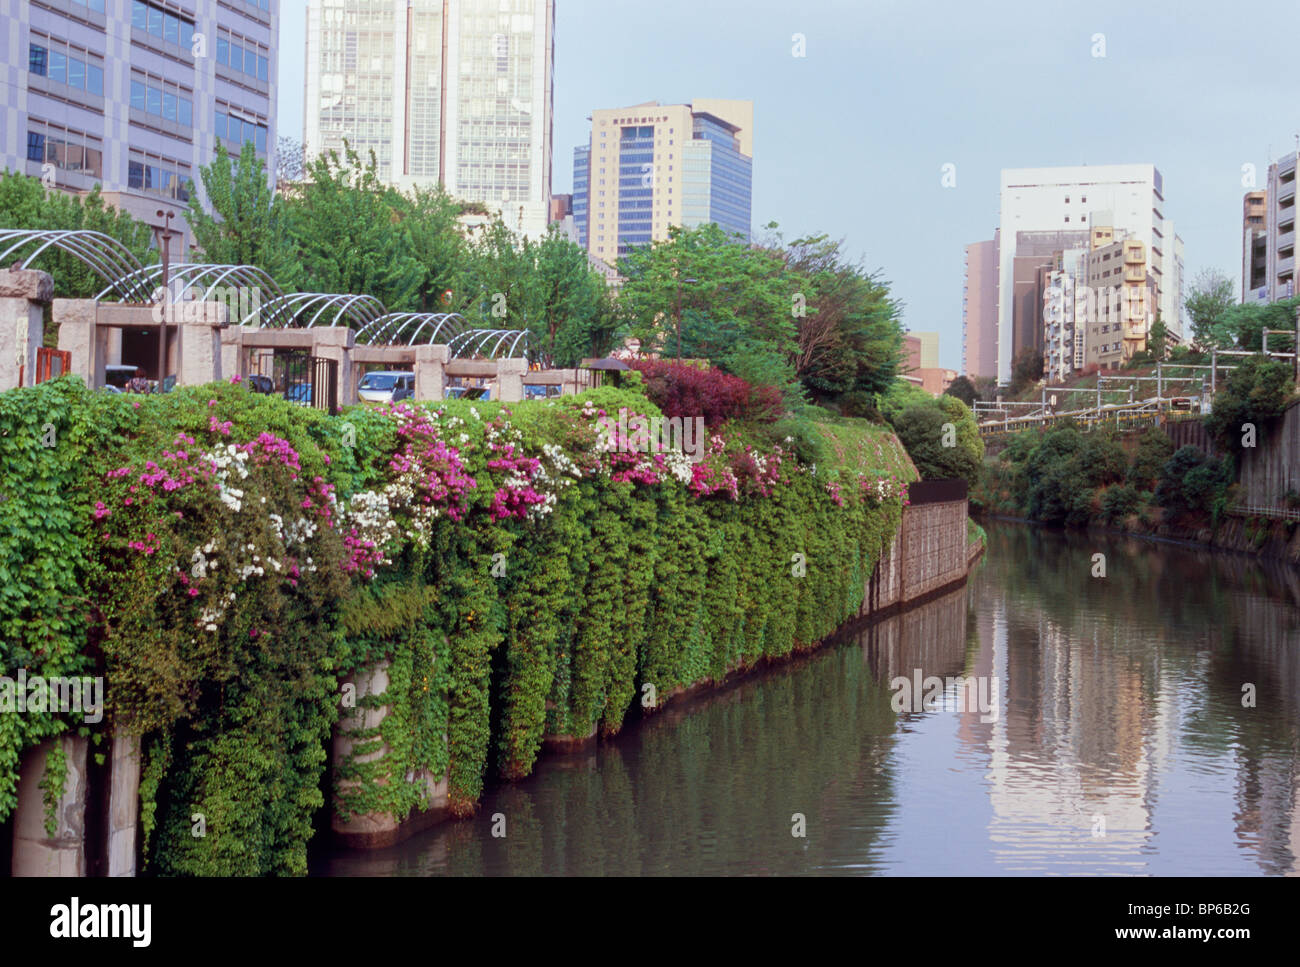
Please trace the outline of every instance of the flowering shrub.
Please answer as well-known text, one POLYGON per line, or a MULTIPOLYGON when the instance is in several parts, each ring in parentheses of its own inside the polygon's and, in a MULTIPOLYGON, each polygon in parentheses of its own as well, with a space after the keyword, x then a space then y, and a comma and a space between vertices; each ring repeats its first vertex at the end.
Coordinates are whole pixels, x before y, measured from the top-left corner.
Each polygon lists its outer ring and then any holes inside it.
POLYGON ((706 425, 712 428, 728 420, 767 423, 775 421, 780 415, 782 408, 780 392, 775 387, 754 385, 739 377, 727 374, 715 368, 704 368, 662 360, 630 360, 629 365, 643 375, 647 397, 668 417, 703 417, 706 425))

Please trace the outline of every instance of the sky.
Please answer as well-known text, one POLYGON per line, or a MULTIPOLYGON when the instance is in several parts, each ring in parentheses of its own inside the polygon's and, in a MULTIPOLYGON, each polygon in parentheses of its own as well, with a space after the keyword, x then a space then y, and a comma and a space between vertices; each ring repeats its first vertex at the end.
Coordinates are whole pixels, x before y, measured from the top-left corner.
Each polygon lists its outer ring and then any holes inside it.
MULTIPOLYGON (((754 100, 753 224, 756 232, 774 220, 787 239, 820 232, 843 241, 850 256, 888 281, 903 307, 906 328, 940 333, 940 365, 960 370, 964 245, 992 237, 998 219, 1000 169, 1054 165, 1152 163, 1164 174, 1165 215, 1185 242, 1185 286, 1208 267, 1240 280, 1243 165, 1254 164, 1257 185, 1264 188, 1268 161, 1294 149, 1300 126, 1300 4, 1293 0, 1240 3, 1198 0, 1096 0, 1090 3, 854 0, 556 0, 553 193, 572 190, 572 147, 588 141, 590 111, 650 101, 677 103, 708 97, 754 100), (943 168, 955 164, 955 187, 944 187, 943 168), (795 56, 795 33, 803 36, 804 57, 795 56)), ((281 8, 278 134, 302 139, 306 0, 284 0, 281 8)))

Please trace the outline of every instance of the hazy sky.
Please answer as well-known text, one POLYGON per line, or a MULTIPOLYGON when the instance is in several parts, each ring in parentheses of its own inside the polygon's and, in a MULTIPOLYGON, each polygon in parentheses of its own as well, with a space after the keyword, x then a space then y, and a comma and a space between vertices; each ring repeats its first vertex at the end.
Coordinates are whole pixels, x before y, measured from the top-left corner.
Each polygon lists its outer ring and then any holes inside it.
MULTIPOLYGON (((879 268, 905 306, 904 322, 911 330, 940 332, 940 365, 960 369, 964 244, 992 237, 997 224, 999 169, 1072 164, 1154 163, 1164 175, 1165 214, 1185 241, 1186 281, 1204 267, 1216 267, 1240 281, 1242 165, 1253 162, 1262 189, 1269 158, 1293 150, 1300 123, 1300 4, 1293 0, 1249 4, 1199 0, 1095 0, 1089 3, 837 0, 557 0, 553 191, 572 189, 572 147, 587 140, 589 111, 653 100, 678 104, 699 97, 746 98, 755 101, 753 226, 777 220, 787 238, 820 231, 841 239, 869 270, 879 268), (956 188, 942 187, 941 168, 956 164, 956 188), (791 56, 795 32, 806 37, 806 57, 791 56), (1105 34, 1105 58, 1093 57, 1094 34, 1105 34)), ((303 112, 305 0, 282 0, 279 133, 301 138, 303 112)))

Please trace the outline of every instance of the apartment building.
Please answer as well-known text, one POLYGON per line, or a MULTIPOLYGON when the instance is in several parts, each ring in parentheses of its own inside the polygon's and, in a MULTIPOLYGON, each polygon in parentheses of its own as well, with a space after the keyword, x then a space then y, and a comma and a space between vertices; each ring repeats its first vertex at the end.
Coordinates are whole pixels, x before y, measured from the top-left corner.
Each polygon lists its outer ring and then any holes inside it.
POLYGON ((555 0, 308 0, 304 145, 309 156, 331 150, 342 153, 345 141, 363 157, 373 150, 381 179, 404 190, 441 183, 454 198, 483 204, 501 216, 509 228, 533 238, 545 234, 549 222, 551 195, 555 0))
POLYGON ((182 217, 192 181, 201 189, 199 168, 211 161, 220 140, 235 154, 250 140, 273 172, 279 0, 0 0, 0 47, 3 51, 3 110, 0 114, 0 158, 7 169, 42 178, 49 187, 80 194, 99 184, 106 201, 145 222, 159 224, 158 209, 176 213, 173 253, 178 259, 188 252, 188 233, 182 217))
POLYGON ((962 372, 971 377, 997 377, 997 283, 998 239, 989 240, 965 245, 965 281, 963 291, 962 316, 963 347, 962 356, 962 372))
POLYGON ((1263 286, 1263 301, 1270 302, 1295 296, 1296 186, 1297 154, 1293 152, 1269 165, 1265 206, 1265 260, 1263 286))
MULTIPOLYGON (((1027 253, 1021 251, 1017 240, 1025 233, 1062 232, 1088 232, 1093 212, 1106 212, 1105 228, 1142 242, 1147 254, 1147 270, 1154 280, 1159 310, 1169 330, 1179 337, 1182 331, 1182 245, 1171 220, 1164 216, 1163 175, 1152 164, 1006 169, 1001 172, 1000 235, 1004 241, 998 251, 997 374, 1000 381, 1009 381, 1014 353, 1027 346, 1042 347, 1042 329, 1031 320, 1040 315, 1041 292, 1031 294, 1031 289, 1043 289, 1035 264, 1021 261, 1027 253)), ((1090 246, 1107 240, 1089 240, 1090 246)))
POLYGON ((1267 191, 1252 191, 1246 193, 1243 198, 1242 243, 1242 290, 1241 301, 1245 303, 1265 299, 1267 291, 1267 241, 1268 237, 1266 223, 1268 215, 1267 191))
POLYGON ((592 111, 589 143, 574 149, 573 212, 581 245, 598 258, 612 263, 634 246, 668 238, 669 226, 694 227, 711 222, 748 240, 751 232, 753 102, 701 98, 689 104, 665 105, 656 102, 592 111))

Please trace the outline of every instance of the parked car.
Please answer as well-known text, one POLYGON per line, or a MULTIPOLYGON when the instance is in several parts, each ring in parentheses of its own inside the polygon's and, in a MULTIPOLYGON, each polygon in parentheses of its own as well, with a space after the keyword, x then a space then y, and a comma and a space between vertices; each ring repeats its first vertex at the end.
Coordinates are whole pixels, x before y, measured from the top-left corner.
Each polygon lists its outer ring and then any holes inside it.
POLYGON ((266 394, 270 394, 274 392, 274 380, 268 376, 258 374, 254 374, 247 377, 245 381, 250 391, 255 393, 266 394))
POLYGON ((110 364, 105 366, 105 389, 111 387, 119 392, 125 390, 126 385, 134 376, 137 367, 133 365, 110 364))
POLYGON ((312 387, 310 383, 300 383, 292 384, 286 389, 285 397, 288 401, 310 405, 312 402, 312 387))
POLYGON ((374 371, 364 375, 358 385, 358 394, 361 399, 368 402, 390 402, 411 397, 414 392, 414 373, 407 371, 374 371))
POLYGON ((448 387, 445 393, 445 398, 450 399, 481 400, 485 400, 490 401, 490 388, 484 387, 464 387, 456 386, 454 387, 448 387))

